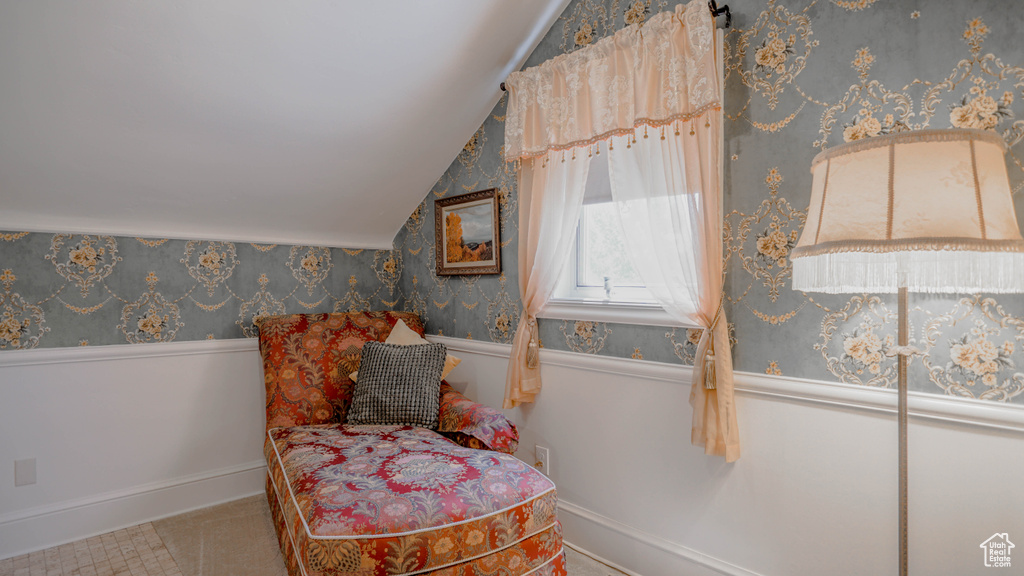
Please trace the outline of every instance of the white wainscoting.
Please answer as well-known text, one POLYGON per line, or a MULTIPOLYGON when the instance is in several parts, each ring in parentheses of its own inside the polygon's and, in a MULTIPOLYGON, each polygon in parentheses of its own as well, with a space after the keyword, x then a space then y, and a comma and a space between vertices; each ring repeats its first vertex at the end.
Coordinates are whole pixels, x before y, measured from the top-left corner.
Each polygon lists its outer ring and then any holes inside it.
MULTIPOLYGON (((532 463, 535 443, 551 449, 551 475, 558 487, 565 540, 640 576, 721 574, 755 576, 896 574, 897 550, 895 393, 840 384, 743 373, 735 378, 744 456, 730 465, 690 445, 689 369, 673 365, 545 350, 541 354, 544 388, 536 404, 504 412, 521 427, 520 458, 532 463)), ((970 574, 984 572, 980 544, 997 531, 1024 540, 1024 500, 1019 483, 1024 476, 1024 408, 925 394, 910 394, 910 567, 917 574, 970 574)), ((464 360, 447 379, 475 399, 500 407, 510 346, 431 336, 464 360)))
MULTIPOLYGON (((690 446, 689 369, 681 366, 543 350, 545 388, 536 404, 506 412, 521 428, 521 458, 532 462, 535 443, 550 447, 566 541, 639 575, 894 574, 896 554, 895 431, 893 393, 836 384, 750 374, 736 376, 744 456, 731 466, 690 446)), ((255 340, 232 340, 0 352, 0 558, 7 557, 263 491, 264 468, 262 453, 264 394, 255 340), (38 484, 14 488, 13 461, 37 458, 38 484)), ((961 574, 982 571, 980 543, 997 531, 1024 540, 1024 500, 1018 487, 1024 475, 1024 408, 913 393, 911 397, 911 565, 916 574, 961 574)), ((500 407, 509 346, 437 337, 464 360, 448 379, 473 398, 500 407)))
POLYGON ((264 425, 264 390, 255 340, 226 340, 157 344, 7 351, 0 353, 0 559, 260 492, 266 472, 262 452, 264 425), (37 484, 14 487, 14 460, 37 459, 37 484))

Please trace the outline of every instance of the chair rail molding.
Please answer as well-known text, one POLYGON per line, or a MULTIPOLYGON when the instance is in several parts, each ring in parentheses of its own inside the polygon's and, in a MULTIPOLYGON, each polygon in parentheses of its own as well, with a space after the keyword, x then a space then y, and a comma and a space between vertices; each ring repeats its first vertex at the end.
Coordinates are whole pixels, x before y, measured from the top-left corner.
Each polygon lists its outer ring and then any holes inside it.
MULTIPOLYGON (((734 372, 735 390, 742 395, 769 397, 780 400, 895 414, 897 410, 896 390, 872 388, 834 382, 743 372, 734 372)), ((909 392, 910 416, 915 419, 947 422, 1024 433, 1024 406, 918 392, 909 392)), ((542 365, 558 366, 619 375, 644 380, 667 381, 689 386, 692 379, 693 369, 689 366, 546 349, 542 349, 540 355, 542 365)), ((445 344, 450 351, 504 358, 509 358, 511 345, 498 343, 429 335, 428 340, 445 344)))
POLYGON ((258 341, 254 338, 238 338, 236 339, 180 341, 173 342, 50 348, 41 348, 5 351, 0 352, 0 368, 10 367, 130 359, 229 353, 236 352, 258 352, 258 341))

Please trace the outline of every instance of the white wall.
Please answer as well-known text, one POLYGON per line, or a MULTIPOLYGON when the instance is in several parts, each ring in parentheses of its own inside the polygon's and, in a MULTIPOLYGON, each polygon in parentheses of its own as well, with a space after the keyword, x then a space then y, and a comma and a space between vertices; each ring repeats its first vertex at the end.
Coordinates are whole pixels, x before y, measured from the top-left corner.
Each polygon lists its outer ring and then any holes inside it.
MULTIPOLYGON (((551 474, 558 488, 565 540, 643 576, 706 574, 833 575, 896 574, 897 562, 897 442, 894 393, 842 385, 746 374, 737 375, 737 403, 744 456, 731 465, 690 445, 689 369, 674 366, 545 350, 541 356, 544 388, 535 405, 505 412, 521 426, 520 458, 532 462, 535 443, 551 448, 551 474)), ((910 569, 917 574, 970 574, 983 572, 981 542, 1000 531, 1024 544, 1024 412, 1021 408, 912 393, 910 440, 910 569)), ((508 346, 438 337, 464 362, 448 377, 452 385, 491 405, 501 406, 508 346)))
MULTIPOLYGON (((506 412, 521 426, 521 459, 533 461, 533 444, 549 446, 566 540, 643 576, 711 575, 891 574, 896 566, 896 435, 893 394, 841 385, 744 374, 737 378, 743 457, 730 466, 690 445, 689 370, 682 367, 545 350, 542 354, 545 387, 536 405, 506 412)), ((254 340, 234 340, 0 353, 0 558, 262 491, 265 471, 262 453, 264 394, 254 340), (32 486, 14 488, 13 460, 37 458, 39 482, 32 486)), ((1024 474, 1024 408, 912 394, 910 473, 911 569, 918 574, 961 574, 982 572, 980 543, 997 531, 1024 542, 1024 500, 1019 487, 1024 474)), ((475 399, 500 407, 508 346, 438 337, 464 360, 448 379, 475 399)))
POLYGON ((233 340, 0 352, 0 559, 262 491, 266 468, 261 452, 264 427, 264 392, 255 340, 233 340), (14 460, 36 458, 37 484, 14 487, 14 460))

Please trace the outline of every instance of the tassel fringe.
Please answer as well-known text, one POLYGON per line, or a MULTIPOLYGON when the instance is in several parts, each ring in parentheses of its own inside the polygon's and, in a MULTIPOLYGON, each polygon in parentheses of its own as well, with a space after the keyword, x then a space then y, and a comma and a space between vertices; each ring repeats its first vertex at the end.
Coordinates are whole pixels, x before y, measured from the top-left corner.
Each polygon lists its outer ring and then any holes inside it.
POLYGON ((705 354, 704 365, 704 384, 706 389, 711 390, 716 389, 716 384, 717 378, 715 364, 715 356, 713 352, 709 352, 705 354))
POLYGON ((530 332, 530 340, 527 347, 527 368, 534 369, 538 366, 539 360, 539 348, 537 323, 535 318, 529 318, 528 328, 530 332))
POLYGON ((840 293, 895 293, 902 286, 913 292, 940 293, 999 293, 1024 292, 1024 252, 924 251, 903 251, 883 253, 857 252, 840 252, 793 258, 793 289, 807 292, 840 293))

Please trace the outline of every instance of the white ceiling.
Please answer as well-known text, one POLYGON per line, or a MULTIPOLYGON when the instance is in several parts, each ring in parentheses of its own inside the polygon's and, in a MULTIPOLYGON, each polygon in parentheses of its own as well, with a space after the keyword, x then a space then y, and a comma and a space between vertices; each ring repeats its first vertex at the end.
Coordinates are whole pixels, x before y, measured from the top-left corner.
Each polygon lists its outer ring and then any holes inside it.
POLYGON ((500 80, 520 67, 569 0, 394 0, 389 2, 337 0, 222 0, 126 1, 9 0, 0 2, 0 229, 72 232, 390 249, 396 233, 498 101, 500 80))

